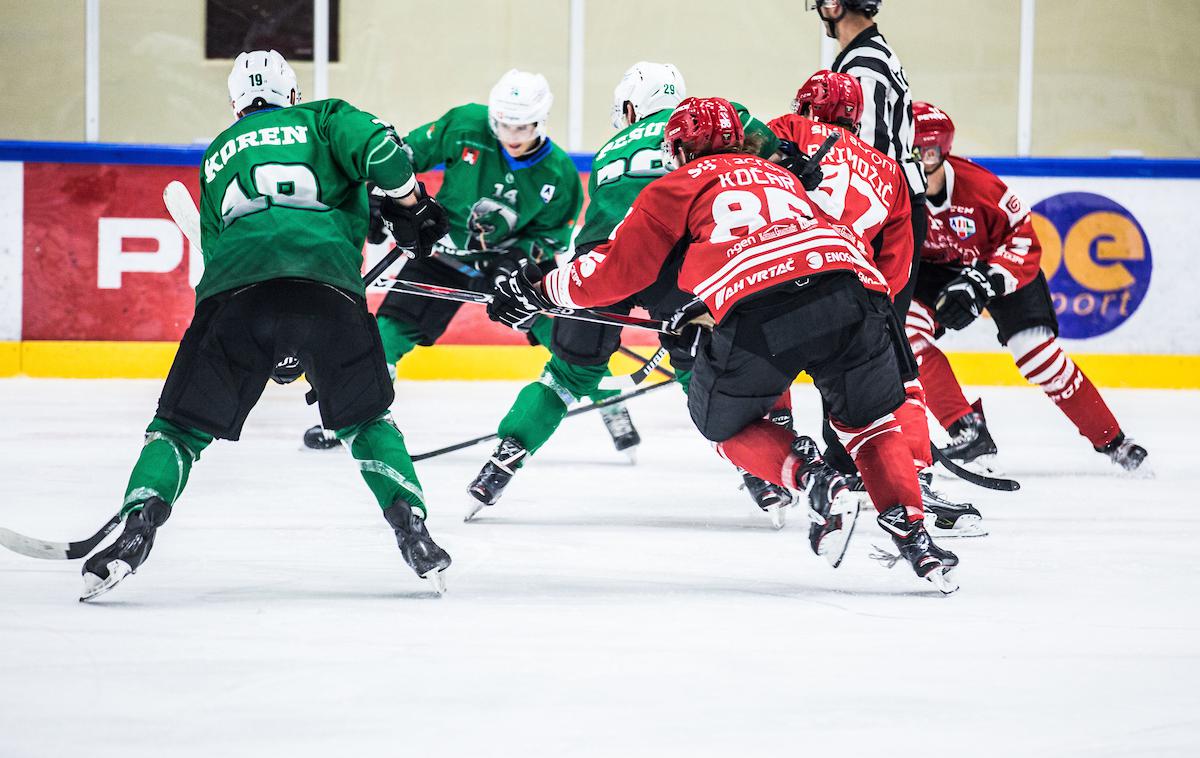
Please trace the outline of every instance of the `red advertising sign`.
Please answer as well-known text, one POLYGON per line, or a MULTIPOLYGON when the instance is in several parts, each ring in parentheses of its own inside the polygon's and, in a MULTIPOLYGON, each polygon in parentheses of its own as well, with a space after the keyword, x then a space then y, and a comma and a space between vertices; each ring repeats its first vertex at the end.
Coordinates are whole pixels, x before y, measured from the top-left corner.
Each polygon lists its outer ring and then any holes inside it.
MULTIPOLYGON (((181 180, 198 197, 198 171, 187 167, 85 164, 27 163, 24 170, 24 249, 23 338, 31 340, 177 341, 190 321, 194 306, 193 286, 202 269, 188 243, 163 207, 162 190, 170 181, 181 180)), ((465 305, 440 341, 445 344, 525 344, 524 336, 488 321, 482 307, 465 305)), ((421 176, 428 190, 435 193, 442 181, 440 171, 421 176)), ((653 335, 628 332, 632 344, 651 344, 653 335)), ((383 295, 372 295, 372 308, 377 306, 383 295)))

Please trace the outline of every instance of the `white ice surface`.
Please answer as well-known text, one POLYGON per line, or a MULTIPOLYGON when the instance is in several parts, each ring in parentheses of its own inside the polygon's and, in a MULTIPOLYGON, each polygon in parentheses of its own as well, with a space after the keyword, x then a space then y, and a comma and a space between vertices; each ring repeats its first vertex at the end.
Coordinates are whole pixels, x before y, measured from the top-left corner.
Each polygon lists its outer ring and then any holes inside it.
MULTIPOLYGON (((301 388, 269 386, 240 444, 216 443, 205 454, 144 569, 94 605, 77 604, 80 563, 39 561, 0 550, 0 757, 21 756, 775 756, 820 755, 1054 756, 1200 756, 1200 560, 1200 473, 1193 439, 1200 392, 1106 391, 1124 426, 1150 449, 1156 480, 1123 479, 1082 440, 1039 392, 1026 388, 984 390, 990 422, 1008 471, 1025 485, 1016 495, 990 492, 952 481, 944 489, 980 505, 993 534, 987 538, 944 542, 962 557, 960 593, 944 598, 901 566, 888 572, 866 556, 885 536, 865 513, 843 568, 834 571, 810 553, 800 521, 776 533, 736 487, 739 478, 695 435, 676 388, 660 390, 630 405, 645 441, 636 468, 613 452, 598 417, 572 419, 479 521, 464 525, 465 487, 491 449, 484 445, 420 464, 433 534, 454 556, 447 597, 436 599, 408 569, 347 455, 301 451, 298 437, 316 417, 300 400, 301 388)), ((159 382, 0 380, 0 524, 35 536, 65 540, 85 537, 115 511, 159 390, 159 382)), ((516 391, 517 384, 402 383, 394 410, 414 453, 489 431, 516 391)), ((815 419, 814 392, 797 388, 798 417, 815 419)))

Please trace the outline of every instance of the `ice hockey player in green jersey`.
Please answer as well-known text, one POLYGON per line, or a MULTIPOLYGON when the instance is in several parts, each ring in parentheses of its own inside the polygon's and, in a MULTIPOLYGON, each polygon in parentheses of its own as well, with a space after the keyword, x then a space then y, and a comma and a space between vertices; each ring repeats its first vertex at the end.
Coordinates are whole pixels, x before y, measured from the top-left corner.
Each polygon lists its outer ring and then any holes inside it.
MULTIPOLYGON (((594 155, 588 187, 589 203, 584 224, 574 239, 574 256, 581 256, 608 239, 628 212, 639 192, 656 178, 667 173, 662 162, 662 133, 673 109, 686 97, 684 78, 672 64, 640 62, 629 68, 613 92, 613 126, 620 131, 594 155)), ((560 319, 554 323, 550 347, 552 356, 539 380, 524 387, 497 429, 501 442, 467 490, 475 500, 467 514, 469 520, 484 507, 495 504, 519 467, 552 436, 572 403, 594 392, 620 342, 621 328, 560 319)), ((676 272, 668 268, 658 282, 628 302, 605 310, 627 311, 635 305, 644 306, 654 318, 669 318, 694 298, 676 287, 676 272)), ((759 154, 767 158, 775 152, 779 142, 766 125, 735 103, 749 139, 756 142, 759 154)), ((681 383, 686 389, 692 357, 687 346, 663 339, 681 383)), ((758 491, 771 492, 772 505, 790 497, 787 491, 747 475, 746 483, 762 506, 758 491)))
POLYGON ((214 438, 237 440, 268 379, 293 380, 299 371, 282 374, 298 360, 316 390, 322 420, 348 446, 395 536, 405 561, 440 592, 450 556, 432 540, 424 524, 425 500, 402 436, 388 413, 394 394, 375 320, 367 310, 360 270, 368 220, 366 182, 371 181, 386 194, 381 211, 402 246, 424 253, 446 231, 445 212, 419 189, 409 159, 393 130, 371 115, 335 98, 300 105, 295 73, 275 50, 241 53, 227 81, 235 122, 207 148, 201 169, 201 246, 206 269, 196 289, 196 312, 181 341, 123 500, 124 529, 116 541, 84 562, 84 600, 105 593, 142 565, 186 484, 193 465, 214 438))
MULTIPOLYGON (((542 267, 554 267, 555 257, 569 248, 572 225, 583 203, 578 169, 568 155, 547 136, 546 128, 553 97, 546 79, 541 75, 510 69, 492 88, 487 105, 469 104, 453 108, 437 120, 414 128, 402 141, 418 173, 444 165, 443 183, 436 197, 449 215, 450 231, 436 246, 433 259, 408 262, 402 270, 401 279, 457 288, 489 291, 495 278, 514 269, 523 260, 542 267)), ((388 294, 377 314, 388 363, 393 366, 415 347, 435 345, 462 304, 395 292, 388 294)), ((331 433, 315 426, 305 433, 305 445, 315 448, 337 445, 331 433)), ((539 317, 529 330, 533 341, 548 345, 551 320, 539 317)), ((615 408, 605 420, 610 432, 621 431, 621 424, 611 421, 623 408, 615 408)), ((595 391, 595 398, 607 397, 614 393, 595 391)), ((614 434, 614 445, 626 442, 614 434)))

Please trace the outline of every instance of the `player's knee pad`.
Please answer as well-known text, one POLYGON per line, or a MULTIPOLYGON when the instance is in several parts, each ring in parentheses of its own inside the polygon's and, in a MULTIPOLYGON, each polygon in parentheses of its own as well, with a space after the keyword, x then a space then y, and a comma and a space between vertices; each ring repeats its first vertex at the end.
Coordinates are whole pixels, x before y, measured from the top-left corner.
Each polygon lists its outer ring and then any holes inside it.
POLYGON ((551 357, 538 381, 552 391, 568 406, 595 392, 601 380, 607 373, 607 365, 577 365, 569 363, 556 356, 551 357))

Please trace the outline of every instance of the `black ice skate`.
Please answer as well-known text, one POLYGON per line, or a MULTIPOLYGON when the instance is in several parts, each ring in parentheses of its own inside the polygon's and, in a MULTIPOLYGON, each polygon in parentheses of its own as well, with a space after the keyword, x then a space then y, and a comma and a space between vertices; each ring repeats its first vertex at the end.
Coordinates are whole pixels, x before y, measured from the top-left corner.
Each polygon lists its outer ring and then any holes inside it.
POLYGON ((475 501, 463 521, 470 521, 483 507, 493 505, 497 502, 505 488, 513 477, 521 461, 527 456, 528 452, 517 440, 511 437, 505 437, 500 443, 491 457, 468 487, 468 492, 475 501))
POLYGON ((337 439, 333 430, 324 429, 321 425, 315 425, 306 430, 303 439, 305 447, 309 449, 319 450, 323 450, 335 448, 341 445, 341 441, 337 439))
POLYGON ((980 399, 975 401, 972 405, 973 410, 953 423, 948 430, 952 441, 940 451, 949 459, 978 473, 989 475, 997 473, 994 466, 997 448, 988 430, 980 399))
POLYGON ((908 561, 919 578, 929 579, 943 594, 951 594, 957 590, 958 586, 951 576, 953 568, 958 565, 957 555, 935 546, 922 521, 909 522, 905 506, 895 505, 878 515, 877 522, 891 537, 901 554, 897 556, 878 548, 879 552, 871 556, 880 560, 889 568, 901 559, 908 561))
POLYGON ((786 523, 786 509, 793 501, 791 493, 785 488, 759 478, 743 470, 739 469, 743 477, 743 488, 748 492, 757 506, 770 516, 774 528, 781 529, 786 523))
POLYGON ((981 513, 970 503, 957 503, 948 499, 931 486, 932 472, 923 472, 918 475, 922 497, 922 503, 927 517, 934 516, 931 533, 946 537, 973 537, 986 536, 988 532, 982 521, 981 513))
POLYGON ((1112 462, 1120 466, 1127 471, 1139 471, 1147 474, 1147 470, 1140 468, 1149 454, 1145 449, 1126 436, 1123 432, 1119 432, 1116 438, 1104 448, 1097 448, 1098 452, 1105 454, 1112 462))
POLYGON ((778 409, 773 410, 768 414, 767 419, 773 423, 790 431, 794 428, 793 414, 790 408, 778 409))
POLYGON ((619 452, 623 452, 629 457, 631 462, 636 461, 636 448, 640 443, 640 435, 634 426, 628 410, 623 402, 598 409, 601 417, 612 439, 615 449, 619 452))
POLYGON ((796 473, 796 483, 807 495, 813 515, 809 533, 810 545, 814 553, 825 558, 836 569, 843 559, 859 513, 859 499, 852 494, 844 476, 826 464, 821 457, 816 442, 808 436, 799 436, 792 442, 792 451, 801 464, 796 473))
POLYGON ((444 594, 446 590, 445 581, 441 573, 451 565, 451 559, 447 552, 435 543, 429 534, 421 515, 404 501, 400 500, 383 510, 384 517, 394 530, 399 548, 403 557, 410 567, 421 577, 429 580, 438 594, 444 594))
POLYGON ((88 558, 82 569, 84 588, 80 598, 81 602, 90 600, 109 591, 125 578, 136 571, 147 558, 153 546, 157 528, 167 521, 171 513, 171 507, 158 497, 151 497, 138 509, 127 516, 123 530, 115 542, 88 558))

